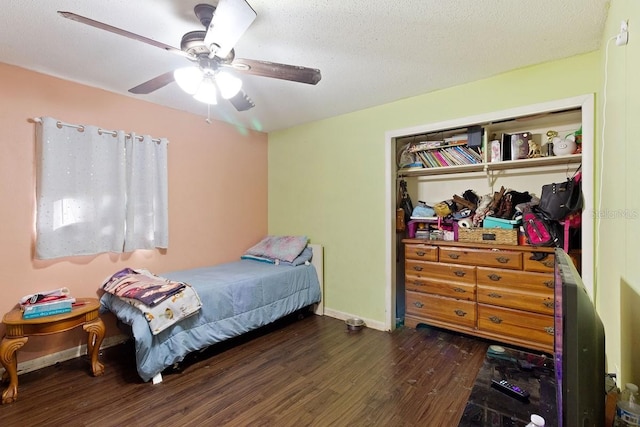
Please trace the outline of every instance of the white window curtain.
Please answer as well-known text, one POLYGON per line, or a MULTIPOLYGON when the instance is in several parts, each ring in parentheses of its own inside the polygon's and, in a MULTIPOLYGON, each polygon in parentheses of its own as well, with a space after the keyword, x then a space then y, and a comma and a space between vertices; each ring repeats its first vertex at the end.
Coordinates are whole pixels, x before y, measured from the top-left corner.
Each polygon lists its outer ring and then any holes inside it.
POLYGON ((143 136, 141 141, 132 131, 131 137, 126 140, 126 172, 127 176, 126 205, 126 229, 124 243, 124 251, 128 252, 137 249, 151 249, 155 247, 167 248, 168 244, 167 147, 167 141, 162 139, 158 142, 153 141, 151 137, 147 135, 143 136))
POLYGON ((70 125, 49 117, 38 119, 36 141, 37 149, 36 200, 36 257, 46 259, 78 255, 90 255, 105 252, 123 252, 137 249, 166 248, 168 243, 167 139, 155 140, 148 136, 142 137, 120 131, 104 131, 94 126, 70 125))

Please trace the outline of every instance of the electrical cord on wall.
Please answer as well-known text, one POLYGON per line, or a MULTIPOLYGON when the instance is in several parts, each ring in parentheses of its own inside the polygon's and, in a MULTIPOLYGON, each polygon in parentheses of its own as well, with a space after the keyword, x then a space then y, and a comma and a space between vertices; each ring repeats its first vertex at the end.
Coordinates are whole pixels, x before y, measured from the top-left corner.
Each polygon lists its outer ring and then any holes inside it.
MULTIPOLYGON (((594 212, 597 221, 596 232, 596 237, 595 260, 594 265, 596 270, 595 274, 597 279, 600 254, 600 231, 602 220, 601 216, 602 208, 602 194, 604 170, 604 156, 605 140, 606 118, 607 96, 608 71, 609 48, 612 41, 616 40, 617 35, 608 39, 606 43, 605 53, 604 76, 603 97, 602 122, 601 137, 599 186, 598 187, 598 207, 596 212, 594 212)), ((597 302, 598 286, 594 286, 594 302, 597 302)))

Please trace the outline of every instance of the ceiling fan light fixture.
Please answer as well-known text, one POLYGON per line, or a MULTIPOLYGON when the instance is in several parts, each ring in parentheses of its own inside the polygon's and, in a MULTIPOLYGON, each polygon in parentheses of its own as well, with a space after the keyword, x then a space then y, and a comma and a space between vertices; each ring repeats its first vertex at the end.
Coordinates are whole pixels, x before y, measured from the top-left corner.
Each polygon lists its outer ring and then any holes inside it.
POLYGON ((242 86, 242 80, 239 78, 229 73, 224 71, 219 71, 215 77, 216 83, 220 91, 221 97, 225 99, 229 99, 235 96, 240 90, 242 86))
POLYGON ((174 72, 174 79, 183 91, 191 95, 195 95, 200 87, 204 77, 203 71, 199 67, 192 66, 176 69, 174 72))
POLYGON ((214 82, 210 76, 205 76, 201 81, 197 90, 193 97, 197 100, 204 103, 212 105, 217 104, 217 93, 216 86, 214 82))

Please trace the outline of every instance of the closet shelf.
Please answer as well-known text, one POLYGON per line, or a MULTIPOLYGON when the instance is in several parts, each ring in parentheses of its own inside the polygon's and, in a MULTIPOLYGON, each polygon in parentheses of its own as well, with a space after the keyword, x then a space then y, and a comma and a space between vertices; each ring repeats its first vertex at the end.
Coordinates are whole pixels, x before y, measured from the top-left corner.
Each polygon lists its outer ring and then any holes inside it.
POLYGON ((582 162, 582 154, 571 154, 573 155, 543 157, 504 161, 465 165, 424 168, 417 168, 398 170, 398 176, 424 176, 450 174, 488 171, 494 171, 525 168, 551 166, 569 164, 577 164, 582 162))

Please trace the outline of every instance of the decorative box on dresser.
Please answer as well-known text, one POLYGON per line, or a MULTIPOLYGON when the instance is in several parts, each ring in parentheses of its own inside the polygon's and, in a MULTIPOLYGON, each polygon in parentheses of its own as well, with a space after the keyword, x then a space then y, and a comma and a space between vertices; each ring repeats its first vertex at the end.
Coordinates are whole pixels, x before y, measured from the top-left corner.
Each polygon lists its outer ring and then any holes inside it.
POLYGON ((552 353, 554 333, 554 249, 526 246, 495 245, 415 239, 405 239, 405 291, 406 305, 405 326, 414 327, 421 323, 444 328, 523 347, 552 353))

